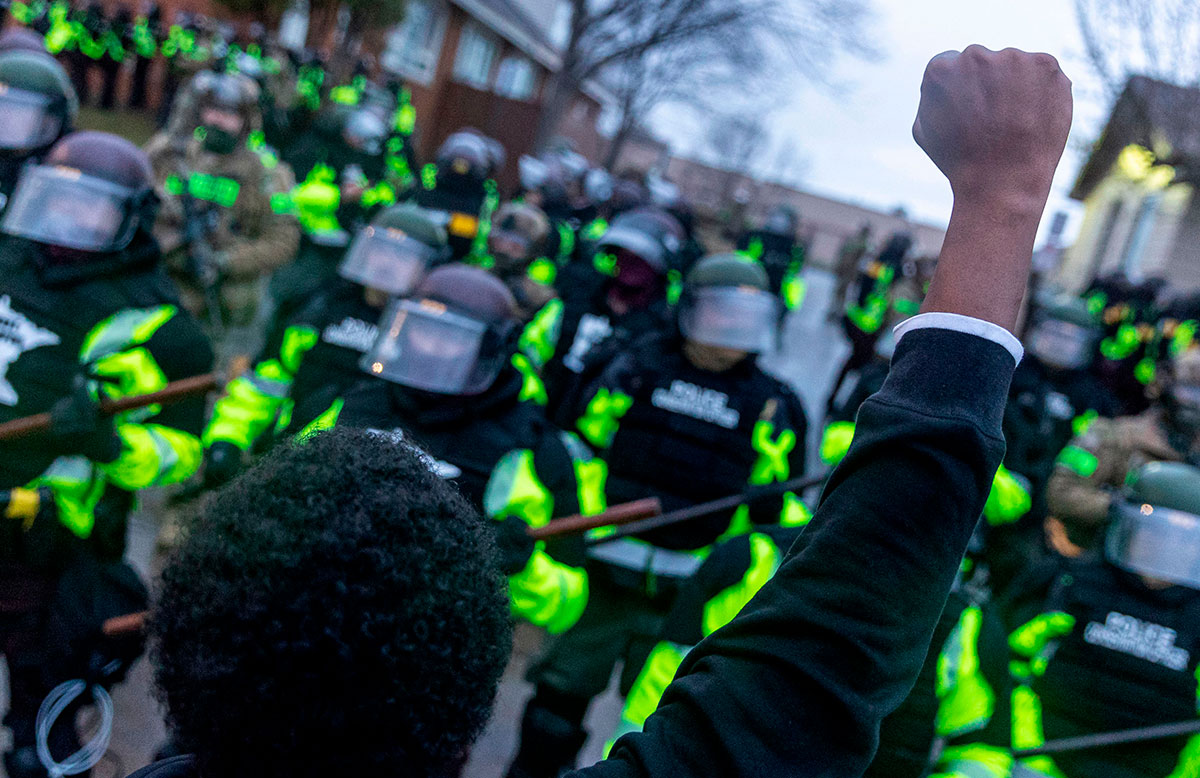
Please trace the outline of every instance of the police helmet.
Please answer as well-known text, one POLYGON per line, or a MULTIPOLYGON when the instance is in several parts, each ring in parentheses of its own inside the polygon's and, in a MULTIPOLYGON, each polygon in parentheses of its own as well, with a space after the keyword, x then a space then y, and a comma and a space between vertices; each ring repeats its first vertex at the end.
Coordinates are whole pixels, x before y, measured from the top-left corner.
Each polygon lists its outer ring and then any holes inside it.
POLYGON ((153 224, 157 206, 152 168, 146 154, 127 140, 108 133, 85 131, 68 135, 54 145, 40 164, 28 166, 23 170, 0 226, 3 232, 50 246, 88 253, 118 252, 126 248, 139 230, 149 230, 153 224))
POLYGON ((0 153, 22 157, 31 155, 45 149, 71 130, 78 111, 78 99, 69 77, 58 62, 44 52, 13 50, 0 54, 0 115, 4 116, 0 124, 0 153))
POLYGON ((46 53, 46 46, 44 37, 34 30, 26 27, 11 27, 0 33, 0 53, 12 51, 24 51, 38 53, 46 53))
POLYGON ((371 351, 364 356, 361 365, 366 372, 410 389, 442 395, 468 396, 481 394, 491 387, 514 353, 519 330, 515 300, 504 283, 483 269, 460 264, 439 267, 428 275, 412 297, 395 301, 389 307, 380 323, 379 335, 371 351))
POLYGON ((493 151, 482 136, 473 132, 460 131, 450 135, 437 151, 436 158, 440 178, 448 178, 473 182, 481 184, 487 177, 492 167, 493 151))
POLYGON ((778 300, 769 290, 769 278, 761 264, 737 253, 724 253, 709 256, 700 260, 687 275, 679 308, 679 324, 681 332, 686 339, 705 345, 759 354, 768 349, 778 316, 778 300))
POLYGON ((423 209, 413 204, 403 204, 388 208, 375 217, 370 224, 358 233, 338 269, 340 277, 369 288, 377 289, 393 296, 403 296, 412 292, 430 269, 444 262, 449 254, 446 231, 423 209))
POLYGON ((686 236, 684 229, 675 218, 665 211, 657 208, 640 208, 618 215, 597 243, 597 250, 604 253, 615 253, 618 265, 623 255, 636 257, 659 274, 665 274, 683 243, 686 236))
POLYGON ((1081 370, 1089 367, 1094 357, 1096 346, 1103 334, 1083 300, 1065 295, 1054 297, 1042 303, 1034 312, 1034 324, 1027 338, 1029 352, 1043 364, 1051 368, 1062 370, 1081 370))
POLYGON ((1184 463, 1159 462, 1146 465, 1130 475, 1125 492, 1112 505, 1105 547, 1107 559, 1113 564, 1129 572, 1162 582, 1200 589, 1200 470, 1184 463))

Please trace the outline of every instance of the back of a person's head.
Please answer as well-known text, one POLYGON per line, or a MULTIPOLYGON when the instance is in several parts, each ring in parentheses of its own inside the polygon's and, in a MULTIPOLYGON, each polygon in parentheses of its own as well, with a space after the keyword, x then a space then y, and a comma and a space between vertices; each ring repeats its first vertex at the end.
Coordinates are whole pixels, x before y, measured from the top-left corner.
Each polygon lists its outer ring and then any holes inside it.
POLYGON ((353 775, 448 776, 458 774, 470 746, 486 722, 511 645, 508 602, 488 527, 454 488, 434 475, 411 448, 390 438, 361 431, 333 430, 275 450, 249 471, 216 493, 187 528, 184 540, 164 570, 160 596, 152 618, 158 683, 178 745, 197 755, 201 774, 215 778, 353 775))

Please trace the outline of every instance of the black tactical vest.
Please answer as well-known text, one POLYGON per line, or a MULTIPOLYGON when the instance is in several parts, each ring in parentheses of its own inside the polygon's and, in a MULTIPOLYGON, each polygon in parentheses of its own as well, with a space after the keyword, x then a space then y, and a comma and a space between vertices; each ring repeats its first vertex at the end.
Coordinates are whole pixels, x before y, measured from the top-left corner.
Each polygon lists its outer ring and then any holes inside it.
MULTIPOLYGON (((743 492, 758 456, 752 445, 754 427, 770 401, 780 396, 779 384, 759 370, 750 359, 727 373, 716 374, 694 368, 677 349, 663 348, 658 341, 640 350, 636 357, 638 370, 632 405, 621 421, 611 446, 604 456, 609 465, 607 492, 610 505, 653 496, 662 500, 664 512, 743 492)), ((726 513, 646 534, 643 539, 667 549, 696 549, 710 544, 727 528, 732 514, 726 513)))
MULTIPOLYGON (((513 370, 503 374, 491 392, 479 397, 432 399, 426 394, 417 401, 405 390, 378 379, 361 384, 346 394, 338 425, 373 429, 411 444, 427 457, 427 463, 436 474, 455 483, 471 503, 482 510, 484 492, 491 475, 503 456, 516 449, 532 449, 542 481, 560 481, 573 479, 573 465, 556 431, 551 427, 538 407, 518 400, 521 377, 513 370)), ((555 508, 556 516, 578 512, 578 504, 562 502, 576 497, 571 493, 559 493, 555 508)))
MULTIPOLYGON (((1053 588, 1046 610, 1063 610, 1077 619, 1070 636, 1060 639, 1044 674, 1031 685, 1042 701, 1044 734, 1046 741, 1196 719, 1197 691, 1196 669, 1200 658, 1200 593, 1180 586, 1154 592, 1141 584, 1139 578, 1099 562, 1073 567, 1053 588)), ((1182 737, 1054 755, 1055 762, 1070 778, 1166 778, 1174 769, 1188 738, 1182 737)))
MULTIPOLYGON (((160 268, 149 268, 57 286, 46 286, 36 263, 38 248, 25 241, 9 238, 0 240, 0 422, 49 411, 54 403, 70 394, 74 378, 81 373, 80 355, 88 334, 108 317, 127 309, 150 309, 166 304, 179 305, 172 285, 160 268)), ((0 445, 0 489, 21 486, 41 474, 58 457, 36 436, 0 445)))

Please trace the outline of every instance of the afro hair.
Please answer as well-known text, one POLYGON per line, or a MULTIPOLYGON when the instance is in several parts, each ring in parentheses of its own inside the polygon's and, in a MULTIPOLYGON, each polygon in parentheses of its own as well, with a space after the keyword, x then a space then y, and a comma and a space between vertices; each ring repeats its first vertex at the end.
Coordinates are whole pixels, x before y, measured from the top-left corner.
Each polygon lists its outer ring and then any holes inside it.
POLYGON ((489 528, 453 487, 435 476, 408 446, 361 430, 332 430, 277 449, 213 496, 186 529, 184 540, 163 571, 161 591, 152 618, 157 680, 178 745, 196 754, 201 774, 224 777, 375 775, 451 776, 457 773, 487 720, 512 643, 509 604, 489 528))

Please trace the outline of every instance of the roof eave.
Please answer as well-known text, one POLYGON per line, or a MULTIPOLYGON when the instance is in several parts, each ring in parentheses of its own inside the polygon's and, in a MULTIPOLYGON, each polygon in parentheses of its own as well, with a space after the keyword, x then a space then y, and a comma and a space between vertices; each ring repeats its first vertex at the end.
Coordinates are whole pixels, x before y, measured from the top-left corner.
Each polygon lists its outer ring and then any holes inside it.
POLYGON ((552 72, 557 72, 561 67, 561 55, 550 46, 535 39, 495 9, 480 0, 451 0, 458 6, 527 55, 552 72))

